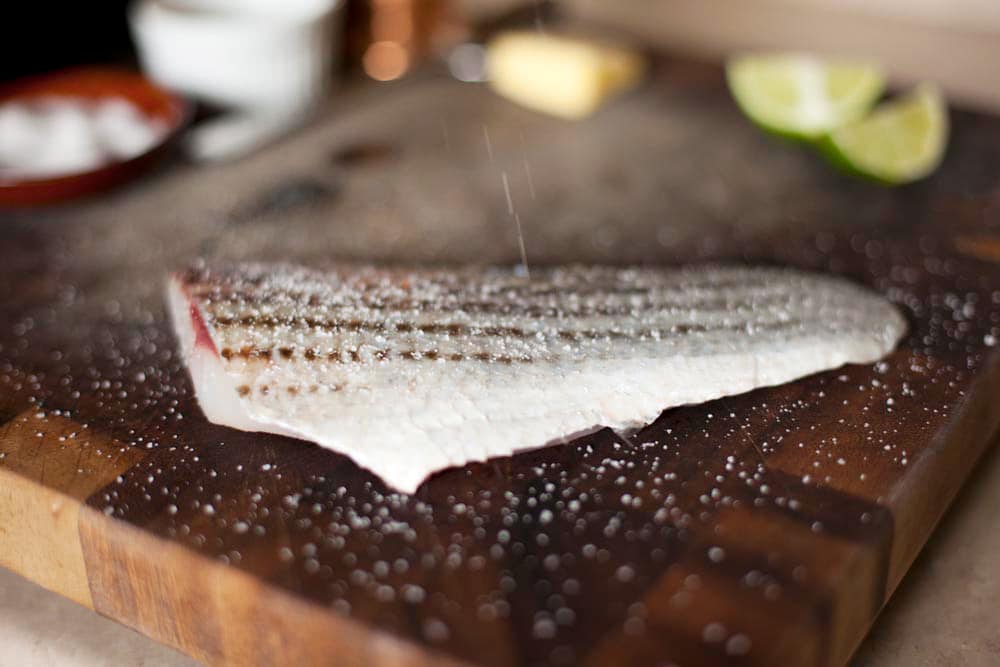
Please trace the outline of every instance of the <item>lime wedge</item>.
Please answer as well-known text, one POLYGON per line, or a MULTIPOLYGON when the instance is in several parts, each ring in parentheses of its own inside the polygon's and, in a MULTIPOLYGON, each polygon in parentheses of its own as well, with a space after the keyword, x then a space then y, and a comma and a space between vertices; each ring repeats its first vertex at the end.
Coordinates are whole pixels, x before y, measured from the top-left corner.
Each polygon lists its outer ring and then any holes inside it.
POLYGON ((832 62, 826 63, 806 56, 781 54, 777 55, 750 55, 733 58, 727 63, 726 72, 729 87, 738 105, 750 119, 768 131, 796 139, 815 140, 843 125, 862 117, 874 104, 884 88, 884 77, 877 67, 858 63, 832 62))
POLYGON ((948 115, 945 101, 937 88, 929 84, 922 84, 904 96, 881 105, 866 117, 835 130, 821 143, 821 149, 834 163, 850 171, 890 185, 908 183, 925 177, 935 170, 942 160, 948 138, 948 115))

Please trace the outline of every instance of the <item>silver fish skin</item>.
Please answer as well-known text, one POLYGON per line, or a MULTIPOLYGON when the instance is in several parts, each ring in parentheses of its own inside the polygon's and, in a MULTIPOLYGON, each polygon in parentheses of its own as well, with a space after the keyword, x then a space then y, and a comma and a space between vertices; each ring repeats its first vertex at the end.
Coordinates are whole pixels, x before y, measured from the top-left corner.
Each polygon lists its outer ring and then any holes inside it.
POLYGON ((702 402, 781 383, 851 363, 871 363, 890 353, 907 329, 898 308, 877 294, 839 278, 780 268, 709 266, 673 269, 572 266, 533 270, 529 281, 507 268, 474 267, 434 270, 344 264, 320 271, 289 264, 250 264, 189 269, 172 275, 168 283, 169 309, 200 406, 209 421, 243 430, 274 433, 304 439, 346 455, 399 491, 412 493, 434 471, 566 441, 605 426, 620 430, 643 426, 669 407, 702 402))

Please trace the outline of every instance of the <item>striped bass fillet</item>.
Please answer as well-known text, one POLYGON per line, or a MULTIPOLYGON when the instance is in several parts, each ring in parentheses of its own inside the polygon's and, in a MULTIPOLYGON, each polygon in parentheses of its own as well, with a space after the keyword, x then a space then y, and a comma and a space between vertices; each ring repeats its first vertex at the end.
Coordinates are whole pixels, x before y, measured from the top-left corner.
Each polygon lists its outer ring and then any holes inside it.
POLYGON ((600 428, 631 429, 652 421, 666 408, 705 401, 781 383, 849 363, 873 363, 892 350, 906 330, 905 320, 886 299, 841 279, 784 269, 713 266, 670 270, 573 266, 534 270, 529 281, 504 268, 416 270, 351 265, 321 271, 288 265, 243 264, 181 271, 169 279, 169 307, 200 406, 209 421, 243 430, 275 433, 311 441, 348 456, 399 491, 412 492, 434 471, 568 440, 600 428))

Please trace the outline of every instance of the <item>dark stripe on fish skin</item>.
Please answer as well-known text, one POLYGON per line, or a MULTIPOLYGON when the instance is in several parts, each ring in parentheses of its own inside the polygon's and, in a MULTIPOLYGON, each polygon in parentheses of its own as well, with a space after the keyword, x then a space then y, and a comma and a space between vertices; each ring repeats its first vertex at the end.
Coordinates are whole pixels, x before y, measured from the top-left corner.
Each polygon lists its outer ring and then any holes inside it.
POLYGON ((769 281, 757 278, 749 280, 721 280, 713 282, 704 281, 687 283, 679 282, 640 285, 616 283, 603 285, 577 284, 560 284, 540 285, 533 282, 523 282, 506 284, 500 283, 488 283, 483 285, 483 292, 487 294, 498 294, 506 292, 513 292, 525 297, 552 296, 563 296, 568 293, 591 295, 640 295, 658 292, 679 292, 684 293, 696 290, 757 289, 769 286, 769 281))
POLYGON ((258 348, 251 346, 244 346, 237 350, 229 347, 222 348, 219 355, 224 359, 229 360, 234 357, 238 357, 246 359, 270 359, 273 351, 269 348, 258 348))
POLYGON ((311 328, 332 331, 342 331, 359 332, 363 331, 382 332, 393 330, 398 333, 409 333, 415 331, 433 334, 499 336, 521 337, 534 336, 533 332, 526 332, 520 327, 486 326, 467 325, 458 323, 440 324, 436 323, 416 324, 408 322, 386 323, 355 319, 343 320, 330 320, 306 317, 293 317, 285 318, 270 316, 247 315, 239 317, 220 317, 209 321, 211 325, 217 327, 249 327, 272 328, 286 326, 295 329, 311 328))
MULTIPOLYGON (((289 385, 283 388, 291 396, 296 396, 307 391, 311 394, 319 393, 319 385, 314 384, 305 388, 295 385, 289 385)), ((252 388, 248 385, 241 385, 235 388, 240 397, 248 396, 252 391, 252 388)), ((270 393, 270 388, 273 387, 276 391, 280 391, 281 387, 274 385, 262 385, 258 388, 261 394, 266 395, 270 393)), ((333 385, 324 385, 330 392, 337 392, 343 390, 347 384, 338 383, 333 385)))
MULTIPOLYGON (((408 333, 414 330, 434 334, 523 337, 534 336, 536 332, 526 331, 522 328, 489 324, 437 323, 419 323, 406 322, 386 323, 355 318, 347 319, 330 319, 301 316, 285 317, 270 315, 244 315, 240 316, 221 316, 212 318, 210 324, 220 327, 232 327, 236 326, 270 328, 285 326, 296 328, 313 328, 334 331, 371 331, 382 332, 393 330, 399 333, 408 333)), ((518 307, 511 304, 496 304, 489 302, 467 303, 458 304, 449 310, 467 311, 485 307, 495 312, 507 307, 511 316, 562 317, 581 317, 609 315, 623 315, 638 316, 659 310, 671 310, 684 311, 693 310, 714 312, 752 309, 787 300, 788 295, 773 295, 769 297, 746 301, 721 300, 693 302, 682 304, 649 303, 637 305, 631 304, 580 308, 547 306, 518 307)), ((363 306, 374 310, 391 310, 387 304, 363 306)), ((622 337, 632 337, 641 333, 622 332, 622 337)), ((401 310, 412 310, 407 303, 401 310)), ((614 330, 607 335, 616 335, 614 330)), ((425 301, 428 306, 434 302, 425 301)))
MULTIPOLYGON (((499 355, 484 351, 462 353, 458 352, 443 354, 438 350, 432 349, 424 351, 410 350, 395 352, 390 349, 381 348, 368 351, 370 356, 379 362, 393 358, 412 360, 484 361, 508 364, 517 362, 530 363, 536 360, 529 356, 499 355)), ((307 348, 300 353, 296 348, 283 347, 278 349, 280 355, 284 360, 303 359, 310 361, 322 359, 338 363, 361 363, 361 354, 357 349, 345 350, 335 350, 325 353, 314 348, 307 348)), ((222 348, 220 355, 225 359, 239 358, 248 360, 258 358, 273 358, 274 348, 252 348, 246 346, 237 350, 228 347, 222 348)), ((736 331, 747 332, 747 323, 714 327, 695 324, 685 325, 681 334, 726 331, 736 331)), ((754 331, 766 331, 773 332, 787 330, 802 325, 799 320, 782 321, 753 324, 750 328, 754 331)), ((594 337, 604 336, 607 332, 561 332, 569 336, 584 334, 594 337)), ((557 360, 556 355, 546 360, 557 360)), ((568 337, 564 340, 577 340, 568 337)))
POLYGON ((749 271, 727 270, 715 281, 694 274, 688 280, 669 271, 636 269, 635 273, 646 284, 635 285, 636 280, 615 271, 590 271, 564 272, 552 276, 555 280, 526 281, 498 275, 486 275, 486 282, 476 282, 479 275, 382 272, 383 279, 360 280, 347 273, 300 272, 304 287, 294 289, 285 285, 261 285, 261 277, 229 272, 184 276, 185 284, 192 295, 213 300, 235 301, 279 299, 319 306, 330 299, 347 295, 380 302, 407 300, 414 290, 421 288, 459 299, 474 300, 478 297, 485 297, 493 301, 509 296, 522 300, 548 296, 581 295, 619 296, 653 294, 689 294, 693 291, 764 290, 772 286, 788 287, 788 283, 771 276, 762 277, 749 271), (470 279, 475 288, 469 290, 470 279), (657 276, 669 279, 657 281, 657 276), (417 287, 410 283, 417 280, 417 287))
MULTIPOLYGON (((486 352, 442 354, 439 350, 405 350, 396 352, 386 349, 377 349, 370 352, 371 356, 377 360, 382 361, 393 357, 404 360, 419 361, 423 360, 432 361, 444 360, 457 361, 480 361, 505 364, 520 363, 531 363, 536 360, 529 356, 498 355, 486 352)), ((343 351, 334 351, 324 354, 310 347, 302 353, 301 358, 316 359, 320 358, 337 363, 361 363, 361 354, 357 350, 343 351)), ((261 349, 257 348, 251 350, 224 348, 221 356, 227 359, 237 358, 244 359, 251 359, 263 356, 271 356, 272 349, 268 348, 261 349)), ((289 356, 281 355, 284 359, 300 358, 296 351, 289 349, 289 356)), ((268 390, 266 384, 260 388, 261 393, 266 394, 268 390)), ((245 394, 243 390, 245 386, 236 388, 241 396, 245 394)))
POLYGON ((398 353, 397 358, 415 361, 425 360, 430 361, 444 360, 457 361, 478 361, 492 363, 499 363, 507 365, 514 363, 532 363, 536 360, 529 356, 497 355, 485 352, 479 352, 466 354, 460 353, 452 353, 444 356, 437 350, 420 351, 416 350, 406 350, 398 353))
MULTIPOLYGON (((560 296, 570 293, 585 295, 638 295, 656 292, 686 293, 697 290, 762 289, 782 282, 772 277, 762 278, 758 275, 730 277, 713 281, 697 279, 686 282, 670 275, 673 280, 657 282, 648 279, 657 277, 656 270, 641 269, 637 270, 648 282, 642 285, 621 281, 617 275, 608 276, 588 273, 562 273, 559 284, 545 279, 530 281, 503 282, 502 278, 494 278, 489 282, 479 284, 477 289, 469 290, 463 276, 450 274, 414 274, 372 281, 351 281, 349 273, 337 274, 309 273, 310 279, 318 283, 316 289, 293 289, 262 286, 263 276, 248 277, 242 274, 232 275, 228 274, 190 273, 181 277, 191 294, 201 297, 213 295, 221 297, 253 294, 270 298, 281 296, 297 301, 314 301, 329 295, 330 289, 371 296, 377 290, 401 289, 408 292, 413 287, 399 288, 400 277, 405 277, 407 282, 416 277, 424 287, 431 287, 456 296, 497 296, 506 293, 514 293, 521 297, 560 296), (327 282, 322 279, 337 278, 336 282, 327 282)), ((668 276, 672 271, 663 271, 668 276)))
MULTIPOLYGON (((560 318, 568 317, 617 316, 638 316, 657 311, 684 311, 688 310, 711 311, 749 310, 787 301, 791 293, 776 293, 757 296, 753 295, 727 298, 662 301, 650 298, 638 303, 610 304, 596 305, 571 301, 555 305, 525 303, 507 300, 487 301, 462 301, 446 298, 438 300, 426 299, 376 300, 359 295, 359 299, 346 303, 326 304, 326 308, 335 310, 352 308, 384 312, 463 312, 467 313, 560 318)), ((271 296, 244 294, 211 299, 203 305, 211 312, 217 305, 235 305, 252 308, 273 304, 276 294, 271 296)), ((652 292, 651 297, 658 296, 652 292)))
MULTIPOLYGON (((458 323, 435 323, 417 324, 408 322, 386 323, 354 319, 346 320, 328 320, 305 317, 283 317, 248 315, 240 317, 220 317, 210 322, 213 327, 226 327, 274 328, 285 326, 294 329, 317 329, 328 332, 385 332, 410 333, 414 331, 431 334, 444 334, 457 337, 478 337, 535 338, 538 334, 556 336, 567 341, 588 340, 598 340, 603 338, 622 339, 660 338, 729 329, 742 329, 748 323, 715 325, 681 322, 654 329, 644 329, 632 331, 617 329, 591 329, 575 330, 567 329, 527 331, 520 327, 467 325, 458 323)), ((283 357, 288 358, 283 347, 279 351, 283 357)), ((768 326, 768 322, 756 326, 768 326)))

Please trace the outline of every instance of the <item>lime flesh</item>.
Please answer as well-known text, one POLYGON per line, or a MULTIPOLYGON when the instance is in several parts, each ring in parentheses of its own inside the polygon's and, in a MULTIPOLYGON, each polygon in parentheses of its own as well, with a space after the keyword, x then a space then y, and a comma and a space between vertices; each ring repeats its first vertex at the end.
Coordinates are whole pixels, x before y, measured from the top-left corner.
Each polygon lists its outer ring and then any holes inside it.
POLYGON ((782 54, 778 55, 750 55, 733 58, 726 65, 726 75, 730 89, 738 105, 750 119, 767 130, 784 136, 805 140, 817 140, 839 127, 860 118, 874 105, 884 89, 884 78, 879 68, 866 64, 839 62, 824 62, 807 56, 782 54))

